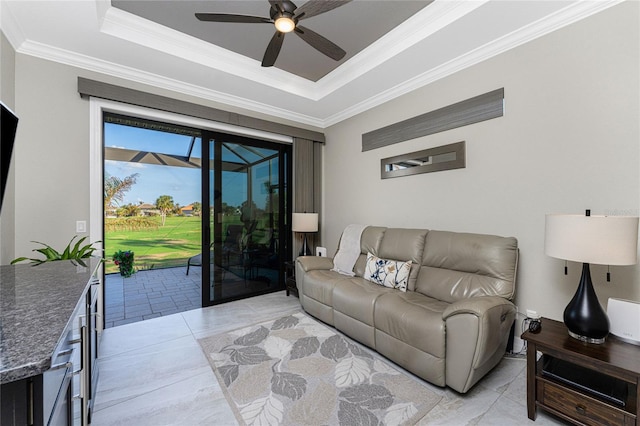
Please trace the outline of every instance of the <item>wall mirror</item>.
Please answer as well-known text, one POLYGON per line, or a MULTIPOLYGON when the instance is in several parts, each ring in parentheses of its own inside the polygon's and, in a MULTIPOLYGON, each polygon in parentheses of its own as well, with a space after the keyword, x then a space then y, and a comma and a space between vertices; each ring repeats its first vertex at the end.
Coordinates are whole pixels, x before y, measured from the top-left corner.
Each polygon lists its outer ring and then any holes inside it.
POLYGON ((387 158, 381 160, 381 179, 412 175, 447 170, 462 168, 466 168, 465 151, 465 141, 459 142, 410 153, 387 158))

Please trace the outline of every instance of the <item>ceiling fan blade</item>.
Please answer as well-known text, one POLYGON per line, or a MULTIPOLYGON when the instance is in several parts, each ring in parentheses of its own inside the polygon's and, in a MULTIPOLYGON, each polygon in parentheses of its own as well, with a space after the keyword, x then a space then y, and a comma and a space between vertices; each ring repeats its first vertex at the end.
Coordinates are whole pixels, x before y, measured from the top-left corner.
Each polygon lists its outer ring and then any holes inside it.
POLYGON ((303 26, 298 25, 295 30, 296 34, 311 46, 327 56, 337 61, 343 58, 347 54, 344 50, 324 37, 303 26))
POLYGON ((352 0, 309 0, 307 3, 303 4, 300 8, 296 9, 296 17, 300 20, 306 19, 329 11, 346 4, 352 0))
POLYGON ((197 19, 201 21, 216 22, 226 22, 249 23, 272 23, 272 21, 268 18, 253 16, 239 15, 229 14, 207 13, 196 13, 195 15, 197 19))
POLYGON ((269 44, 265 52, 262 62, 262 67, 269 67, 273 66, 278 56, 282 46, 285 34, 278 31, 276 31, 269 44))

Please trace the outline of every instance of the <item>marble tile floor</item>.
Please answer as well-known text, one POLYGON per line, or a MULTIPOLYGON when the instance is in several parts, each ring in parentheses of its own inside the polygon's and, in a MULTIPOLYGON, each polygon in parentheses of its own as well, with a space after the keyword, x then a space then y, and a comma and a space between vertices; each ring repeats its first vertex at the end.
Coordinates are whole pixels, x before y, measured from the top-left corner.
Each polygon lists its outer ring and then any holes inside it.
MULTIPOLYGON (((235 425, 237 422, 207 361, 198 344, 196 339, 236 329, 301 310, 298 299, 292 296, 286 297, 284 291, 206 308, 197 309, 107 329, 102 334, 99 363, 100 372, 92 420, 93 426, 112 425, 235 425)), ((417 423, 420 425, 552 425, 564 423, 540 411, 535 423, 527 419, 526 400, 526 362, 524 358, 506 358, 465 396, 449 389, 426 385, 442 397, 441 402, 417 423)))

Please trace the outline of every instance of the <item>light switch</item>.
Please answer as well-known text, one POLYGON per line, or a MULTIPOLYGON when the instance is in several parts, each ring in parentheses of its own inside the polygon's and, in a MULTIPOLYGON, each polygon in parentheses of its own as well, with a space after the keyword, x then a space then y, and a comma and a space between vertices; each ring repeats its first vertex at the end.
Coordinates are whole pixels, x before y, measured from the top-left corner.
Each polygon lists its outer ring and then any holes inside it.
POLYGON ((79 233, 86 233, 87 231, 86 225, 86 221, 76 221, 76 232, 79 233))

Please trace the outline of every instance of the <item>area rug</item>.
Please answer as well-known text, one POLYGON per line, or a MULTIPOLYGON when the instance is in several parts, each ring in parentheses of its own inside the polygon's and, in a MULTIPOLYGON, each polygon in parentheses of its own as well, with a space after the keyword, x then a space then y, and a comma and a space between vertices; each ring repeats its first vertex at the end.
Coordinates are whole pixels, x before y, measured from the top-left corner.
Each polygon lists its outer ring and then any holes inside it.
POLYGON ((240 424, 257 425, 406 425, 414 424, 436 405, 441 397, 429 389, 421 382, 366 348, 303 313, 296 313, 291 315, 222 334, 201 339, 199 342, 211 365, 240 424))

